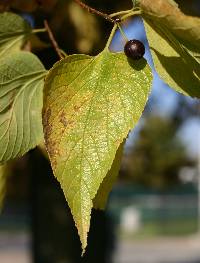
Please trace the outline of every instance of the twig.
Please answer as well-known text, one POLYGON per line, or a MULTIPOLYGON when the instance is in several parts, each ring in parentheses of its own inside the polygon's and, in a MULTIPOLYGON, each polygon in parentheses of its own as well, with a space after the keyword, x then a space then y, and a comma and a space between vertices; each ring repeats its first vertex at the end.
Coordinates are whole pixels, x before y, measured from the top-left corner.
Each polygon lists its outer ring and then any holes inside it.
POLYGON ((59 58, 62 59, 63 57, 62 52, 61 52, 59 47, 50 28, 48 23, 47 20, 44 20, 44 25, 47 32, 50 40, 52 44, 52 45, 54 48, 59 58))
POLYGON ((87 10, 88 10, 88 12, 99 15, 100 16, 104 17, 104 18, 112 23, 116 23, 115 20, 116 19, 111 18, 108 14, 101 12, 87 5, 79 0, 74 0, 75 2, 83 8, 87 10))

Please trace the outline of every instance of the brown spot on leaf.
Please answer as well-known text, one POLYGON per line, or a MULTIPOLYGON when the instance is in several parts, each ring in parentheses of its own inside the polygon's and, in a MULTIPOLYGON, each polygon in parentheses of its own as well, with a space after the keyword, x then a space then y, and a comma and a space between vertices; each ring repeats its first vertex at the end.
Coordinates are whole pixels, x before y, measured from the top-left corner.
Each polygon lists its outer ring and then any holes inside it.
POLYGON ((60 116, 60 121, 63 125, 65 128, 67 126, 68 122, 65 115, 65 114, 63 110, 60 116))
POLYGON ((51 133, 52 129, 52 125, 49 122, 49 120, 51 116, 51 109, 47 109, 43 114, 43 120, 44 134, 45 144, 48 149, 49 145, 49 137, 51 133))
POLYGON ((51 158, 52 157, 56 154, 56 149, 55 151, 56 146, 56 142, 50 141, 52 142, 49 142, 47 146, 48 152, 51 158))
POLYGON ((74 111, 76 112, 80 111, 84 104, 85 104, 89 101, 90 101, 92 95, 90 94, 88 95, 84 95, 86 96, 82 97, 81 102, 80 100, 78 104, 78 101, 77 104, 73 106, 74 111))
POLYGON ((74 108, 74 109, 76 112, 80 110, 79 109, 82 107, 80 106, 75 105, 74 108))
MULTIPOLYGON (((51 164, 54 170, 55 170, 57 165, 56 156, 59 155, 59 151, 58 146, 57 148, 58 143, 55 139, 54 141, 51 135, 52 131, 52 125, 50 121, 51 115, 51 109, 47 108, 43 113, 43 117, 44 135, 45 143, 51 162, 51 164)), ((61 132, 62 134, 62 131, 61 132)))
POLYGON ((45 126, 49 124, 49 120, 51 116, 51 109, 47 108, 49 109, 46 109, 43 113, 43 125, 45 126))

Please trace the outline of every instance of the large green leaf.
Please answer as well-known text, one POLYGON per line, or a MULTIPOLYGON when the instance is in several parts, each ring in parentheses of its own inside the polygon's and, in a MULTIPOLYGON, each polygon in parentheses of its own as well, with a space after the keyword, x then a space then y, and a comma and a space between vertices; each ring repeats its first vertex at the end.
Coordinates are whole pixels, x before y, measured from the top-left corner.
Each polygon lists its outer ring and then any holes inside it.
POLYGON ((103 180, 94 199, 93 200, 93 207, 97 209, 101 209, 104 210, 106 206, 108 197, 113 187, 113 184, 116 182, 120 167, 123 151, 123 149, 124 143, 122 143, 116 153, 116 155, 111 168, 108 172, 106 176, 103 180))
POLYGON ((31 28, 27 22, 24 19, 18 15, 17 15, 13 13, 5 12, 0 14, 0 58, 4 55, 10 54, 10 52, 14 51, 18 51, 23 45, 27 39, 31 32, 31 28))
POLYGON ((145 28, 152 53, 154 64, 156 69, 160 76, 166 83, 177 91, 193 97, 200 97, 200 70, 199 57, 200 53, 199 32, 200 19, 187 16, 181 13, 179 9, 170 3, 170 1, 157 0, 153 2, 148 0, 141 0, 140 3, 141 9, 142 7, 145 28), (192 30, 197 27, 196 31, 192 30), (183 22, 184 18, 187 22, 183 22))
POLYGON ((200 17, 194 17, 186 15, 178 8, 178 5, 174 7, 174 3, 169 0, 157 0, 153 1, 147 0, 140 0, 140 6, 143 11, 143 16, 148 20, 153 21, 155 29, 157 26, 163 28, 163 32, 172 34, 176 39, 187 51, 192 56, 200 63, 200 17))
POLYGON ((163 26, 170 30, 177 39, 188 48, 194 51, 200 51, 200 18, 186 15, 176 6, 169 0, 153 0, 155 1, 147 0, 140 0, 140 6, 145 16, 146 17, 154 21, 158 25, 163 26))
POLYGON ((41 142, 43 137, 42 128, 42 118, 41 114, 43 102, 43 93, 44 77, 46 72, 43 66, 36 56, 28 52, 19 51, 14 54, 9 55, 2 59, 0 65, 0 162, 4 162, 8 160, 22 155, 41 142))
POLYGON ((200 97, 200 66, 196 60, 184 49, 170 33, 166 31, 166 29, 160 28, 151 21, 147 20, 148 21, 144 21, 145 28, 153 58, 154 64, 156 70, 160 76, 169 86, 173 88, 177 91, 186 95, 194 97, 200 97), (165 34, 163 30, 167 33, 167 37, 165 34))
POLYGON ((141 115, 146 103, 149 93, 152 76, 149 67, 144 59, 135 62, 127 59, 123 53, 112 53, 104 51, 95 57, 83 55, 75 55, 69 56, 56 64, 47 76, 45 84, 45 93, 43 123, 45 135, 45 141, 54 173, 61 185, 72 212, 81 239, 83 252, 87 244, 87 234, 89 230, 91 209, 93 205, 92 201, 96 195, 101 183, 105 177, 113 162, 117 149, 130 130, 134 127, 141 115))

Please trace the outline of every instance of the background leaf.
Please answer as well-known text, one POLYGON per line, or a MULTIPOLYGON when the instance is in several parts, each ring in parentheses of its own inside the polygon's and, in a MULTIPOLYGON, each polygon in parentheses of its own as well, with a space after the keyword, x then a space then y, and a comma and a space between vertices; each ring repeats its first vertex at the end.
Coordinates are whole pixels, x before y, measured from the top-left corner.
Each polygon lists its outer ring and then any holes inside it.
POLYGON ((22 47, 27 39, 31 32, 31 28, 29 24, 21 17, 20 16, 13 13, 5 12, 0 14, 0 56, 10 54, 10 52, 15 51, 19 51, 22 47))
POLYGON ((28 52, 16 52, 14 56, 12 54, 7 56, 1 60, 0 69, 0 162, 4 162, 8 160, 22 155, 41 142, 43 138, 42 127, 42 118, 41 114, 43 102, 43 93, 44 77, 46 72, 43 66, 36 56, 28 52))
POLYGON ((121 163, 122 156, 123 152, 124 143, 122 143, 116 153, 116 155, 111 168, 108 172, 106 176, 103 180, 93 201, 93 207, 96 209, 100 209, 104 210, 106 206, 109 194, 113 187, 113 184, 116 182, 120 167, 121 163))
POLYGON ((127 59, 123 53, 112 53, 105 51, 94 57, 83 55, 75 55, 69 56, 56 64, 48 74, 45 85, 45 93, 43 123, 44 128, 46 145, 54 173, 61 185, 72 212, 81 239, 83 252, 87 243, 87 234, 89 230, 90 218, 91 209, 93 205, 92 201, 96 195, 101 183, 105 177, 113 162, 117 149, 127 135, 130 129, 134 127, 141 115, 147 100, 149 93, 152 76, 149 67, 144 59, 135 62, 127 59))
POLYGON ((45 49, 51 46, 51 45, 43 41, 35 34, 31 34, 29 38, 29 40, 31 44, 31 49, 34 51, 39 51, 43 49, 45 49))
POLYGON ((99 40, 100 36, 99 33, 100 29, 97 20, 96 16, 92 15, 91 13, 87 12, 73 1, 72 1, 68 3, 68 12, 69 18, 71 23, 75 29, 76 35, 76 46, 80 53, 88 53, 94 45, 98 45, 99 40))

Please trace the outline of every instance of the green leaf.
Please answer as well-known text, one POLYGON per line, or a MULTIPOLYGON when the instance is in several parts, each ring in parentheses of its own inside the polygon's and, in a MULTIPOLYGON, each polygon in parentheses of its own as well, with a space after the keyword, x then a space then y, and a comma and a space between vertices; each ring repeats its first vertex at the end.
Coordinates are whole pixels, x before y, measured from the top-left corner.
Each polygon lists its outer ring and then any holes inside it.
POLYGON ((190 48, 194 51, 200 51, 200 18, 186 15, 176 6, 169 0, 153 0, 155 1, 147 0, 140 0, 140 6, 143 12, 143 15, 147 18, 154 21, 155 25, 157 24, 166 28, 185 46, 190 49, 190 48))
POLYGON ((36 56, 28 52, 23 52, 21 51, 7 56, 3 59, 1 59, 0 68, 0 162, 4 162, 8 160, 22 155, 41 142, 43 138, 42 125, 42 118, 41 114, 43 102, 43 93, 44 77, 46 72, 43 66, 36 56))
POLYGON ((142 10, 142 15, 145 21, 144 23, 153 58, 154 64, 157 71, 161 77, 166 83, 177 91, 193 97, 200 97, 200 88, 199 84, 200 78, 200 36, 200 19, 195 17, 188 16, 184 14, 169 0, 157 0, 153 1, 147 0, 140 0, 140 6, 142 10))
POLYGON ((94 199, 93 200, 93 206, 95 209, 99 209, 104 210, 106 206, 108 197, 113 187, 113 184, 116 182, 120 167, 123 151, 124 143, 122 143, 116 153, 116 155, 111 168, 108 172, 106 176, 103 180, 94 199))
POLYGON ((29 36, 31 32, 31 28, 29 24, 21 17, 13 13, 5 12, 0 14, 0 58, 4 55, 10 54, 10 52, 17 51, 19 51, 22 47, 29 36))
POLYGON ((152 55, 154 64, 156 70, 160 76, 169 86, 173 88, 178 92, 194 97, 200 97, 200 64, 187 51, 167 29, 163 27, 159 27, 159 25, 152 21, 145 19, 144 23, 152 55))
MULTIPOLYGON (((200 64, 200 50, 197 52, 191 50, 193 49, 186 48, 186 47, 182 45, 182 46, 190 55, 193 59, 195 59, 198 64, 200 64)), ((199 78, 199 75, 198 76, 199 78)))
POLYGON ((83 252, 87 244, 87 234, 89 230, 91 209, 93 205, 92 200, 94 199, 101 184, 112 164, 117 150, 129 131, 134 127, 141 115, 146 103, 150 90, 150 86, 152 78, 150 69, 145 60, 136 61, 128 60, 123 53, 112 53, 104 51, 95 57, 83 55, 75 55, 69 56, 57 63, 49 73, 46 79, 45 86, 45 93, 43 123, 45 135, 45 141, 54 173, 60 183, 70 207, 75 221, 82 244, 83 252))

